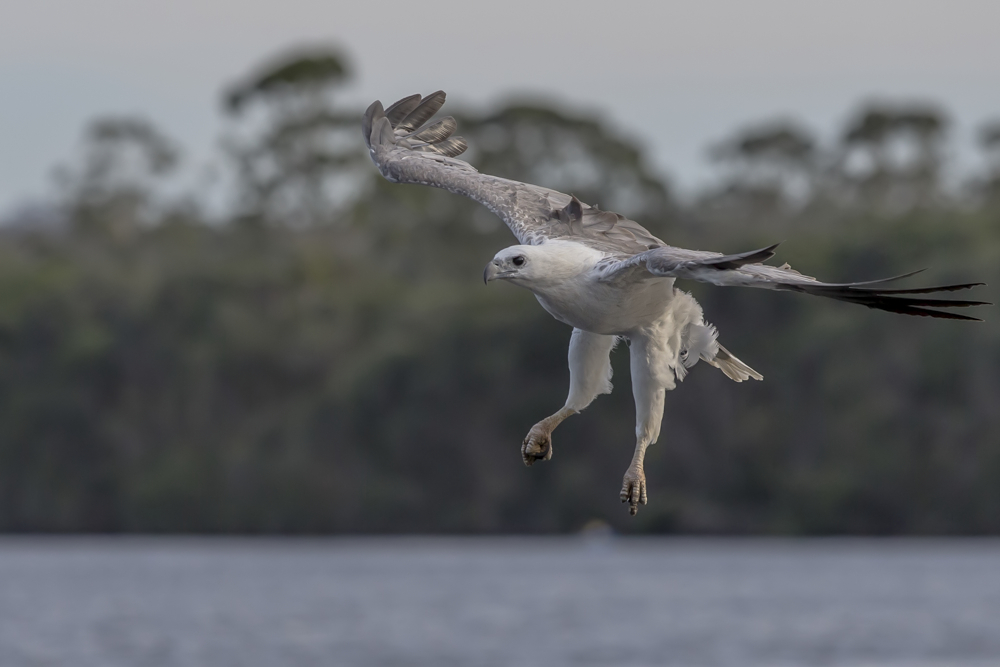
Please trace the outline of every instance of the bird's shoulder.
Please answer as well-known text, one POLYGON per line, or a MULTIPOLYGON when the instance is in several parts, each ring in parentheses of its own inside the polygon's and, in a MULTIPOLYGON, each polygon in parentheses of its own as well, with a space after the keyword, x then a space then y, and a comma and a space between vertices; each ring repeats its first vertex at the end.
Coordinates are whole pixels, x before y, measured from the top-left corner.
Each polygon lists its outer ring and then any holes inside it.
POLYGON ((597 206, 584 203, 575 196, 529 184, 518 183, 522 202, 532 201, 538 218, 548 218, 544 236, 552 240, 569 240, 599 251, 611 258, 619 259, 667 245, 643 226, 621 214, 601 209, 597 206))

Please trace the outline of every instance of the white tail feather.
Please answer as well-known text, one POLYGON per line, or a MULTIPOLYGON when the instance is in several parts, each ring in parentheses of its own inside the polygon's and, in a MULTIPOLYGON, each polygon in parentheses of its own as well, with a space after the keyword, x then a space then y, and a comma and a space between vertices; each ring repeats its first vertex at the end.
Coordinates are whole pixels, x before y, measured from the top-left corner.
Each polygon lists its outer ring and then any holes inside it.
POLYGON ((733 355, 719 343, 718 348, 718 352, 714 359, 705 359, 710 364, 718 368, 728 377, 736 382, 740 382, 752 378, 756 380, 763 380, 763 376, 733 355))

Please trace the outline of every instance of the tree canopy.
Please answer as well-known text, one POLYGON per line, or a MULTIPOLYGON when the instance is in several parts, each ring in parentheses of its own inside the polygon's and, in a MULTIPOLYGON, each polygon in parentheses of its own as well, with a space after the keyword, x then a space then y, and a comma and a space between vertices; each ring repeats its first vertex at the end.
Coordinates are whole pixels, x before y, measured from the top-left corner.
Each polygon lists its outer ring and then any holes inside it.
MULTIPOLYGON (((359 109, 343 104, 339 91, 350 75, 342 54, 317 50, 274 61, 225 94, 236 114, 229 119, 222 213, 166 185, 168 175, 188 168, 174 142, 143 120, 113 117, 90 126, 82 154, 67 162, 55 201, 62 226, 9 225, 0 232, 0 524, 5 531, 136 531, 292 533, 573 531, 596 516, 623 531, 784 534, 979 534, 1000 532, 1000 324, 988 312, 982 326, 917 320, 780 294, 691 286, 727 347, 764 373, 765 382, 739 385, 701 365, 667 399, 668 436, 649 450, 646 474, 656 483, 649 510, 630 522, 617 502, 620 470, 631 456, 633 419, 626 350, 613 355, 617 389, 561 428, 554 464, 523 469, 518 446, 529 425, 562 404, 568 379, 565 358, 569 330, 545 314, 526 291, 481 284, 481 267, 513 238, 492 215, 465 199, 429 188, 388 184, 369 165, 358 131, 359 109)), ((788 238, 779 258, 829 280, 875 278, 929 265, 928 281, 1000 280, 1000 201, 945 184, 946 116, 928 106, 863 107, 831 146, 793 122, 753 125, 721 143, 719 182, 688 202, 677 198, 637 145, 599 119, 530 100, 478 113, 455 111, 479 169, 571 192, 584 200, 634 217, 670 243, 735 252, 788 238), (806 178, 810 188, 763 205, 755 187, 806 178), (916 148, 902 163, 880 153, 894 136, 916 148), (859 172, 843 157, 850 149, 870 153, 876 171, 859 172)))

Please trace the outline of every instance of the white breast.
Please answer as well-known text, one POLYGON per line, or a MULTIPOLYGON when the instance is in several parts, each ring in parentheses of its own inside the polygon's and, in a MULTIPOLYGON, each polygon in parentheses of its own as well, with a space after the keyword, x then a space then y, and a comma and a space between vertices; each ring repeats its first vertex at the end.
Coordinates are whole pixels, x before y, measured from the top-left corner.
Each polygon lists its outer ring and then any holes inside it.
POLYGON ((657 279, 624 285, 613 285, 601 282, 593 276, 585 274, 574 279, 565 281, 555 286, 548 286, 543 290, 533 290, 542 307, 558 320, 580 329, 594 333, 609 335, 627 335, 631 332, 648 327, 662 318, 669 307, 674 294, 673 279, 657 279))

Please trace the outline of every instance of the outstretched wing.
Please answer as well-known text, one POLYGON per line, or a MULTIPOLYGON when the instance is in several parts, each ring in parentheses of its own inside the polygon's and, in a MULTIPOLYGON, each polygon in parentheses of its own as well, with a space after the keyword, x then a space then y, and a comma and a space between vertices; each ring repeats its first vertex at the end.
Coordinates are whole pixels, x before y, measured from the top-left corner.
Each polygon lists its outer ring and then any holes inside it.
POLYGON ((522 244, 537 245, 549 239, 571 239, 613 255, 633 255, 664 244, 639 224, 620 215, 586 205, 570 195, 533 185, 482 174, 465 162, 455 158, 467 149, 466 140, 453 135, 458 125, 453 117, 445 117, 433 123, 428 123, 444 103, 446 96, 442 90, 425 97, 414 95, 398 101, 385 110, 378 100, 369 107, 363 118, 362 131, 372 159, 384 177, 392 182, 430 185, 472 198, 485 206, 503 220, 522 244))
POLYGON ((936 308, 992 305, 981 301, 952 300, 914 296, 959 290, 983 284, 975 283, 912 289, 884 289, 883 284, 906 276, 868 282, 839 284, 824 283, 784 266, 776 267, 760 263, 773 256, 775 246, 736 255, 682 249, 668 246, 637 223, 615 213, 600 210, 564 193, 533 185, 483 174, 467 163, 456 158, 468 148, 464 138, 452 136, 458 125, 452 116, 428 123, 445 102, 446 94, 442 90, 427 96, 413 95, 398 101, 386 109, 376 100, 363 115, 362 131, 371 156, 382 175, 392 182, 430 185, 475 199, 501 218, 522 244, 539 244, 551 239, 570 239, 608 254, 598 267, 602 280, 614 282, 657 277, 675 277, 726 286, 737 285, 808 293, 897 313, 953 319, 974 320, 978 318, 941 311, 936 308))
POLYGON ((992 304, 981 301, 957 300, 918 296, 966 289, 985 284, 974 283, 907 289, 886 289, 883 284, 914 275, 920 271, 881 280, 839 284, 822 282, 793 270, 787 265, 776 267, 760 263, 774 255, 777 244, 759 250, 733 255, 689 250, 667 246, 647 251, 623 260, 607 260, 599 266, 602 280, 611 282, 635 280, 651 277, 670 277, 700 281, 722 286, 744 286, 798 292, 864 305, 868 307, 903 314, 941 318, 980 321, 976 318, 935 309, 946 307, 966 307, 992 304))

